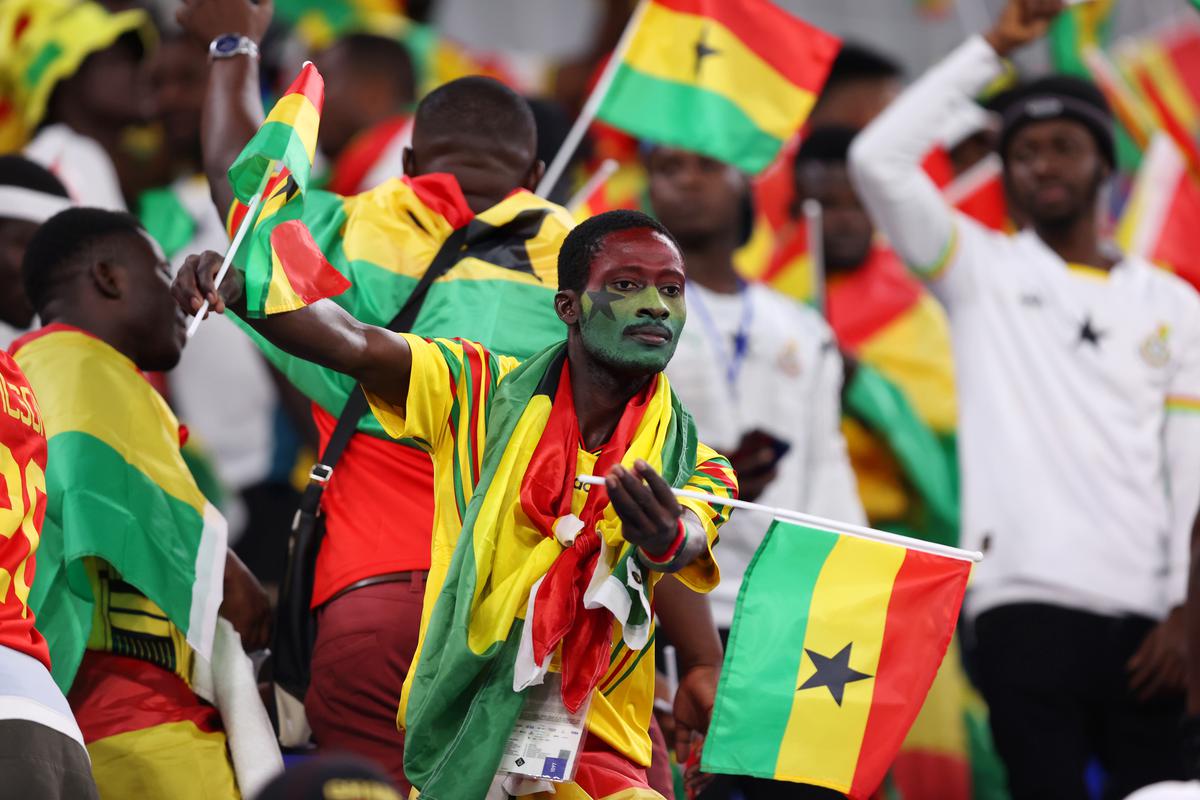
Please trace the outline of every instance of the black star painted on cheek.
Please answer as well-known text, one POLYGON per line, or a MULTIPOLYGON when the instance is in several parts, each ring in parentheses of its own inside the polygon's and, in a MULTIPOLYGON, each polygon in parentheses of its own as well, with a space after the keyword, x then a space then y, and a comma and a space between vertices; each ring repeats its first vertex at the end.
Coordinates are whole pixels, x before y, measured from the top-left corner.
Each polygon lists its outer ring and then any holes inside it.
POLYGON ((622 295, 602 289, 598 291, 587 291, 586 294, 591 301, 592 307, 585 320, 589 321, 595 316, 597 312, 602 313, 609 319, 615 321, 615 315, 611 307, 613 302, 622 298, 622 295))
POLYGON ((719 51, 708 46, 705 41, 707 36, 708 30, 704 28, 699 39, 694 46, 695 58, 694 75, 698 76, 702 66, 703 59, 709 56, 714 55, 719 53, 719 51))
POLYGON ((810 649, 804 649, 817 671, 796 690, 798 691, 822 687, 826 687, 837 704, 841 707, 846 684, 871 678, 871 675, 854 670, 849 665, 852 641, 831 658, 822 655, 810 649))
POLYGON ((1079 332, 1079 337, 1077 341, 1077 346, 1087 343, 1098 349, 1102 338, 1108 334, 1108 332, 1099 330, 1094 327, 1090 315, 1084 319, 1079 332))

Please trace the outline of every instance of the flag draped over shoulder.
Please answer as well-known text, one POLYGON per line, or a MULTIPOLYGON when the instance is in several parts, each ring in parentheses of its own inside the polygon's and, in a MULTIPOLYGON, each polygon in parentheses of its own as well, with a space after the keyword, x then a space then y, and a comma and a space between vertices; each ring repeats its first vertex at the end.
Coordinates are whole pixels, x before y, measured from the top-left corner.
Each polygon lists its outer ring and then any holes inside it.
POLYGON ((806 783, 845 792, 852 800, 864 800, 877 789, 921 706, 951 640, 970 570, 970 562, 778 520, 774 521, 744 576, 702 762, 704 772, 748 775, 806 783))
MULTIPOLYGON (((620 625, 617 641, 632 653, 649 648, 649 575, 643 576, 621 534, 621 524, 600 487, 593 487, 581 516, 585 523, 571 547, 564 547, 553 502, 547 508, 540 498, 556 486, 570 497, 574 480, 564 448, 577 449, 578 437, 558 435, 578 428, 574 410, 560 392, 565 373, 565 345, 555 345, 517 367, 498 383, 490 362, 468 347, 454 381, 457 417, 487 416, 484 442, 470 441, 458 423, 456 467, 467 471, 454 481, 467 494, 461 532, 439 590, 432 570, 430 590, 438 592, 400 708, 406 732, 405 772, 424 797, 437 800, 484 795, 500 762, 506 740, 524 704, 527 686, 538 682, 539 648, 547 631, 571 629, 562 643, 563 693, 568 706, 590 692, 609 665, 614 620, 620 625), (557 582, 552 574, 565 568, 583 575, 587 592, 547 596, 540 588, 557 582), (592 641, 584 652, 577 646, 579 638, 592 641), (569 673, 582 665, 581 683, 569 673), (605 646, 596 649, 597 633, 605 646)), ((697 467, 698 445, 694 425, 662 375, 627 412, 614 436, 627 443, 607 455, 628 466, 643 458, 673 486, 691 485, 730 494, 735 486, 726 461, 714 455, 697 467)), ((692 565, 710 574, 716 567, 709 558, 706 565, 692 565)))
POLYGON ((766 0, 648 0, 628 48, 598 109, 597 118, 639 137, 700 152, 735 165, 748 173, 757 173, 769 165, 785 141, 800 128, 814 104, 840 46, 838 39, 800 20, 766 0))
MULTIPOLYGON (((315 190, 293 199, 276 213, 301 220, 319 249, 352 285, 332 299, 363 323, 386 326, 399 311, 450 234, 465 225, 468 231, 458 263, 432 284, 412 330, 427 338, 458 338, 485 343, 492 351, 525 359, 567 334, 552 305, 557 286, 557 254, 562 241, 574 224, 567 210, 522 189, 475 216, 452 175, 433 174, 394 180, 352 198, 315 190)), ((355 384, 351 378, 296 358, 271 345, 241 320, 234 318, 289 380, 330 415, 337 417, 355 384)), ((269 283, 263 271, 273 258, 268 240, 255 237, 244 242, 237 263, 246 264, 247 282, 269 283)), ((359 429, 387 439, 373 415, 366 415, 359 429)))
POLYGON ((17 342, 14 356, 39 397, 49 444, 47 479, 48 504, 38 557, 38 574, 29 598, 41 631, 50 645, 53 677, 63 691, 70 689, 92 626, 94 598, 83 560, 91 555, 102 559, 159 608, 186 635, 189 646, 209 659, 221 599, 226 541, 226 522, 198 489, 180 455, 179 424, 164 399, 123 355, 90 334, 67 326, 51 325, 17 342))

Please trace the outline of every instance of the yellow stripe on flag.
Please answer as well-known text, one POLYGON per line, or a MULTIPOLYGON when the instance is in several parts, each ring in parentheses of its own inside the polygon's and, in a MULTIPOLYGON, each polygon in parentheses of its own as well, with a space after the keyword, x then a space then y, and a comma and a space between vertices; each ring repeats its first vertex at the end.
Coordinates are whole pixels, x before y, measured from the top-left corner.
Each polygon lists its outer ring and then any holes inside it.
POLYGON ((269 123, 276 122, 292 127, 304 145, 310 163, 314 160, 315 154, 320 114, 307 96, 297 92, 283 96, 272 109, 264 122, 264 126, 269 123))
POLYGON ((1168 106, 1185 129, 1194 133, 1200 124, 1200 112, 1171 61, 1160 45, 1152 43, 1138 51, 1140 62, 1162 95, 1168 106))
POLYGON ((22 347, 20 363, 31 383, 54 386, 58 382, 54 375, 78 375, 78 385, 113 386, 117 391, 87 396, 72 392, 45 392, 39 396, 47 440, 67 431, 78 431, 101 441, 165 492, 193 508, 203 519, 207 502, 183 466, 177 441, 164 436, 163 430, 177 431, 178 421, 161 395, 140 376, 134 363, 101 341, 83 332, 63 331, 34 339, 22 347), (112 370, 127 370, 130 374, 118 381, 110 377, 112 370))
POLYGON ((782 140, 793 135, 814 104, 816 96, 785 79, 724 26, 709 18, 670 10, 651 2, 625 57, 625 65, 647 75, 713 92, 733 102, 764 132, 782 140), (701 57, 701 45, 708 54, 701 57))
POLYGON ((800 665, 790 718, 780 747, 775 776, 785 780, 802 780, 846 792, 852 783, 873 697, 877 670, 893 583, 905 557, 906 549, 843 535, 829 554, 814 587, 800 665), (826 686, 800 689, 817 671, 808 650, 830 659, 837 655, 850 644, 849 668, 873 677, 846 683, 840 706, 826 686))

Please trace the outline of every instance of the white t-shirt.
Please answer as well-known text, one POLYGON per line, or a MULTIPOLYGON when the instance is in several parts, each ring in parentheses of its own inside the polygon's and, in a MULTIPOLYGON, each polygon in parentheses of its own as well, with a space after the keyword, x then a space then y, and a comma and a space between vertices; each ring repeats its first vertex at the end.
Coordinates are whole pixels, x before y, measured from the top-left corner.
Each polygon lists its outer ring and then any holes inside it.
POLYGON ((42 128, 24 150, 24 154, 50 171, 62 182, 75 205, 122 211, 127 210, 116 170, 108 154, 99 143, 89 137, 77 133, 61 122, 42 128))
MULTIPOLYGON (((778 466, 778 475, 756 502, 862 525, 865 519, 840 429, 841 360, 831 330, 816 312, 767 287, 752 283, 740 294, 718 294, 692 282, 687 288, 688 319, 667 373, 675 392, 694 417, 700 439, 726 455, 736 449, 744 435, 758 428, 791 444, 778 466), (726 378, 739 329, 748 343, 733 387, 726 378)), ((722 528, 717 552, 723 579, 709 597, 717 626, 730 627, 742 576, 772 520, 769 516, 737 510, 722 528)))
POLYGON ((42 662, 22 652, 0 645, 0 719, 18 719, 37 723, 55 730, 77 741, 81 747, 85 747, 82 734, 65 697, 42 662))
POLYGON ((1105 614, 1137 613, 1160 619, 1184 598, 1191 530, 1200 496, 1200 298, 1186 283, 1140 259, 1126 258, 1109 272, 1068 265, 1030 230, 1010 238, 949 209, 919 164, 935 133, 937 114, 985 86, 1002 67, 987 42, 975 36, 913 85, 857 138, 851 153, 851 170, 865 203, 902 258, 923 278, 947 309, 955 358, 959 403, 959 446, 962 477, 962 543, 986 553, 974 574, 967 606, 972 613, 1015 602, 1045 602, 1105 614))

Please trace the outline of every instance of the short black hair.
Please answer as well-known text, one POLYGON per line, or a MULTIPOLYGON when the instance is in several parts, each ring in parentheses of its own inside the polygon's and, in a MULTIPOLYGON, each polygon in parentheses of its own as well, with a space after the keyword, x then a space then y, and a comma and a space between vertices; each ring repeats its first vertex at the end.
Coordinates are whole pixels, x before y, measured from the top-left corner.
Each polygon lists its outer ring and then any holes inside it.
POLYGON ((802 162, 842 163, 846 162, 851 145, 859 130, 848 126, 836 126, 830 125, 813 129, 806 136, 796 154, 795 161, 797 169, 802 162))
MULTIPOLYGON (((0 156, 0 185, 18 187, 64 198, 69 198, 67 190, 55 175, 39 164, 22 156, 12 154, 0 156)), ((0 216, 4 216, 3 209, 0 209, 0 216)))
POLYGON ((145 230, 137 218, 128 213, 96 208, 77 207, 65 210, 52 217, 40 226, 30 241, 22 261, 22 278, 27 297, 36 311, 42 313, 55 291, 65 282, 71 269, 81 263, 91 247, 111 237, 122 234, 135 234, 145 230))
POLYGON ((822 92, 826 91, 839 85, 865 79, 901 79, 904 71, 897 62, 887 55, 876 49, 858 42, 844 42, 832 65, 822 92))
POLYGON ((558 257, 558 281, 560 289, 582 292, 587 285, 592 261, 608 235, 625 230, 648 229, 662 235, 680 252, 679 245, 670 232, 659 221, 641 211, 620 209, 602 213, 585 220, 569 232, 561 246, 558 257))
POLYGON ((347 58, 347 64, 354 75, 367 79, 385 78, 390 82, 396 100, 401 103, 411 103, 416 97, 416 84, 413 60, 407 47, 397 39, 364 32, 354 32, 341 37, 326 49, 343 51, 347 58))
POLYGON ((527 137, 536 146, 536 123, 530 105, 522 96, 495 79, 478 75, 471 75, 448 82, 435 89, 422 99, 416 110, 413 129, 415 137, 451 134, 467 131, 479 137, 497 140, 527 137))

